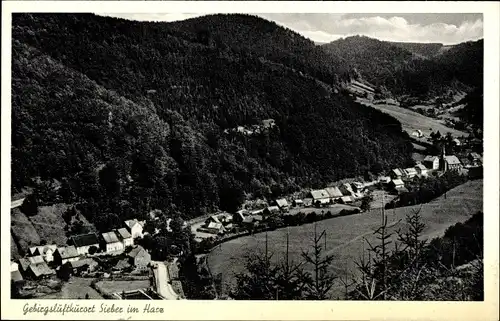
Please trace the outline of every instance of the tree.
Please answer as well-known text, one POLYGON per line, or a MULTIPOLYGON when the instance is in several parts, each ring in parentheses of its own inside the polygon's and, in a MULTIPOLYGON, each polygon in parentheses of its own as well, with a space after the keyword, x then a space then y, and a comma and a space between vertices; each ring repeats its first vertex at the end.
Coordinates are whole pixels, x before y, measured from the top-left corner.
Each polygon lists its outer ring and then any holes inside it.
POLYGON ((319 236, 317 233, 317 225, 315 222, 314 227, 313 250, 312 254, 306 251, 303 251, 302 256, 306 264, 312 265, 314 271, 309 281, 306 286, 305 292, 308 299, 321 300, 325 300, 330 297, 329 293, 337 277, 328 271, 334 259, 333 255, 323 255, 322 238, 326 238, 325 229, 319 236))
POLYGON ((362 211, 369 211, 371 207, 371 203, 373 200, 373 196, 370 194, 366 194, 362 199, 362 201, 360 207, 362 211))
POLYGON ((97 253, 98 249, 96 246, 92 246, 88 249, 90 250, 88 251, 90 255, 92 255, 96 253, 97 253))
POLYGON ((36 193, 32 193, 25 198, 20 208, 21 211, 28 216, 33 216, 37 214, 38 212, 38 208, 39 204, 38 197, 36 193))

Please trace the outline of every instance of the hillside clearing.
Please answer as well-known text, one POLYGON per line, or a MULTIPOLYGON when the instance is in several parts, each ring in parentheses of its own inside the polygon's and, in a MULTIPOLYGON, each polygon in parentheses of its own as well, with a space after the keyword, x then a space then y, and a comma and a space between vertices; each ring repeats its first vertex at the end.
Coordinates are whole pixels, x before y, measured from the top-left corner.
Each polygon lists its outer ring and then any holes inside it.
POLYGON ((26 215, 18 208, 11 209, 11 230, 12 236, 17 242, 20 251, 27 252, 29 248, 34 245, 39 245, 41 239, 33 225, 26 215))
MULTIPOLYGON (((427 117, 408 109, 403 108, 396 106, 384 104, 372 104, 367 99, 358 99, 357 101, 367 106, 375 108, 388 114, 400 121, 403 129, 410 135, 417 130, 421 130, 425 137, 429 137, 430 133, 438 131, 443 135, 449 132, 455 137, 468 136, 468 134, 448 127, 438 120, 427 117)), ((425 140, 425 138, 417 138, 420 140, 425 140)))
MULTIPOLYGON (((355 269, 354 263, 362 253, 365 238, 373 242, 373 230, 380 224, 381 216, 381 210, 377 209, 364 213, 328 219, 317 223, 318 230, 326 230, 327 239, 326 246, 328 252, 336 256, 332 269, 336 273, 342 276, 346 273, 352 274, 355 269)), ((442 235, 447 228, 455 223, 464 221, 476 212, 483 210, 482 179, 468 182, 449 191, 446 198, 442 196, 429 203, 422 205, 421 216, 426 225, 424 233, 427 238, 432 238, 442 235)), ((213 276, 222 273, 223 287, 223 292, 227 294, 234 285, 235 275, 245 270, 245 256, 249 253, 264 251, 266 233, 260 233, 255 235, 240 238, 224 243, 217 247, 206 258, 213 276)), ((290 235, 290 260, 300 261, 302 251, 310 248, 313 231, 313 223, 301 226, 288 228, 290 235)), ((284 258, 284 250, 285 238, 287 229, 280 229, 267 233, 269 251, 274 253, 273 260, 284 258)), ((419 205, 386 211, 388 221, 393 224, 392 231, 404 227, 405 216, 420 207, 419 205)), ((333 298, 342 297, 342 288, 340 282, 332 292, 333 298)))

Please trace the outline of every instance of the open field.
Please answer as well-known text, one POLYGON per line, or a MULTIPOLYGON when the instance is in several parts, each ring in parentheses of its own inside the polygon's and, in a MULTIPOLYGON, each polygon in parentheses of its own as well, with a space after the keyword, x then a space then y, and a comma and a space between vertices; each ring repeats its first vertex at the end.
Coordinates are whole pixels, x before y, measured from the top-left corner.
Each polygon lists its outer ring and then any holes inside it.
MULTIPOLYGON (((369 106, 384 112, 392 116, 401 122, 403 130, 407 131, 411 135, 412 131, 421 130, 424 135, 428 138, 432 131, 438 131, 443 135, 449 132, 455 137, 468 136, 468 134, 445 126, 441 121, 424 116, 414 111, 396 106, 384 104, 373 104, 364 99, 358 99, 359 102, 367 106, 369 106)), ((418 138, 422 140, 426 138, 418 138)))
POLYGON ((340 213, 343 209, 350 210, 356 209, 357 207, 349 205, 339 204, 333 204, 329 206, 322 208, 309 207, 305 208, 293 208, 289 210, 289 215, 295 215, 301 212, 305 214, 313 213, 313 212, 319 215, 323 212, 325 213, 329 211, 333 214, 331 215, 336 215, 340 213))
MULTIPOLYGON (((362 253, 365 238, 374 243, 373 231, 381 222, 381 208, 364 213, 334 218, 317 222, 318 231, 326 230, 327 239, 326 244, 327 251, 336 257, 331 269, 340 276, 355 273, 355 262, 362 253)), ((421 214, 426 226, 424 233, 426 238, 432 238, 442 235, 446 228, 458 222, 464 221, 476 212, 483 209, 482 179, 468 182, 448 192, 446 199, 442 196, 429 203, 422 205, 421 214)), ((265 232, 232 240, 216 247, 207 257, 207 261, 213 276, 222 273, 223 285, 223 290, 226 294, 234 284, 236 274, 245 271, 246 255, 250 253, 262 253, 265 245, 265 232)), ((309 250, 314 229, 313 223, 300 226, 288 228, 290 235, 290 260, 300 261, 302 250, 309 250)), ((283 259, 284 255, 286 228, 268 232, 268 245, 269 251, 274 253, 273 260, 283 259)), ((405 216, 421 206, 399 208, 385 211, 392 231, 404 227, 405 216)), ((343 288, 339 282, 332 291, 332 298, 342 297, 343 288)))
POLYGON ((37 231, 31 222, 25 214, 21 212, 19 208, 11 209, 11 229, 12 237, 16 240, 20 250, 27 252, 29 247, 40 244, 40 237, 37 231))
POLYGON ((148 280, 112 280, 108 281, 101 281, 97 282, 96 287, 100 289, 103 292, 111 294, 112 293, 120 293, 123 291, 132 291, 141 289, 145 289, 151 286, 150 281, 148 280))
POLYGON ((64 283, 60 292, 54 293, 39 298, 44 299, 84 299, 88 293, 90 299, 103 299, 96 290, 93 289, 90 285, 93 280, 94 279, 88 278, 73 277, 66 283, 64 283))

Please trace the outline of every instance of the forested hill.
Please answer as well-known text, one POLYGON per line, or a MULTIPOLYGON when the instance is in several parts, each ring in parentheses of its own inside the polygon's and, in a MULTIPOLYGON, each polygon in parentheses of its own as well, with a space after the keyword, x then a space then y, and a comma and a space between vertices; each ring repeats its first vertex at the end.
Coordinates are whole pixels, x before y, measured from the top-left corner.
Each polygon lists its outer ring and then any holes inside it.
POLYGON ((480 86, 483 80, 483 40, 473 41, 445 47, 440 44, 429 44, 395 43, 378 40, 362 36, 355 36, 334 41, 321 47, 327 52, 335 55, 348 62, 350 66, 358 71, 358 76, 380 88, 386 89, 396 97, 409 96, 426 99, 459 91, 469 92, 480 86))
POLYGON ((333 180, 411 163, 411 145, 395 118, 358 104, 326 84, 343 76, 339 66, 332 66, 316 74, 323 60, 311 59, 316 53, 313 44, 288 31, 263 20, 244 16, 214 16, 186 22, 191 27, 181 28, 179 24, 135 22, 86 14, 13 14, 12 113, 12 187, 14 192, 27 185, 33 185, 33 178, 39 176, 44 180, 54 178, 63 182, 58 194, 43 201, 79 202, 84 215, 102 230, 118 225, 124 217, 141 216, 156 208, 188 218, 216 209, 236 210, 244 196, 277 196, 305 186, 317 186, 333 180), (276 126, 246 135, 229 130, 238 126, 260 125, 267 118, 275 119, 276 126), (258 43, 249 30, 253 30, 273 44, 258 43), (209 29, 228 25, 232 30, 215 34, 209 29), (307 61, 297 57, 302 51, 311 54, 307 61))

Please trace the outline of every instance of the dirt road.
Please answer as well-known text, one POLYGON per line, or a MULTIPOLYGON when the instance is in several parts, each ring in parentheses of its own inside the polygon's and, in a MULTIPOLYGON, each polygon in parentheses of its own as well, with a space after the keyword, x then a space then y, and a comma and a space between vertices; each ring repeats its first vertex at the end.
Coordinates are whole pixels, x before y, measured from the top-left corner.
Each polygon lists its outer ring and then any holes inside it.
POLYGON ((180 299, 171 286, 167 271, 167 266, 162 262, 156 261, 152 263, 154 267, 153 270, 155 279, 156 291, 160 296, 167 300, 178 300, 180 299))

